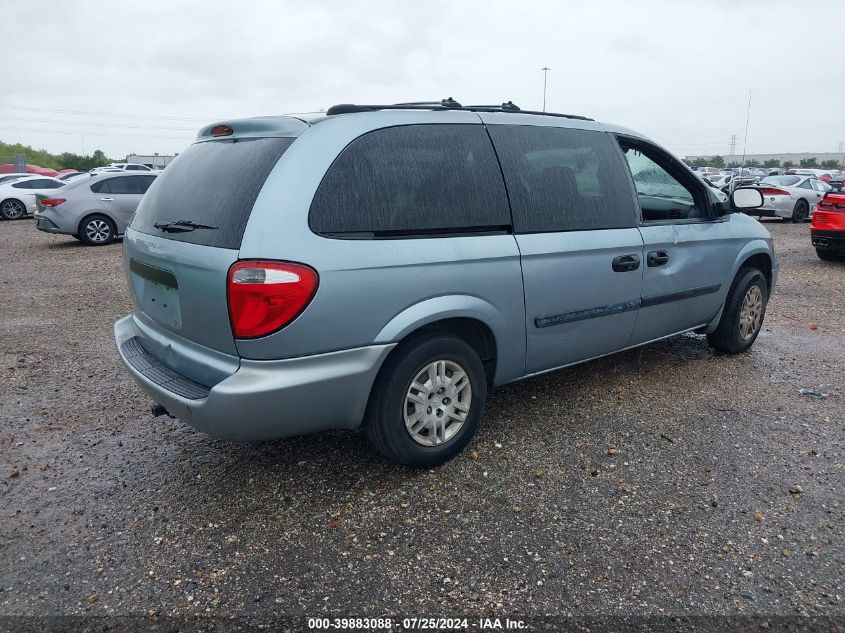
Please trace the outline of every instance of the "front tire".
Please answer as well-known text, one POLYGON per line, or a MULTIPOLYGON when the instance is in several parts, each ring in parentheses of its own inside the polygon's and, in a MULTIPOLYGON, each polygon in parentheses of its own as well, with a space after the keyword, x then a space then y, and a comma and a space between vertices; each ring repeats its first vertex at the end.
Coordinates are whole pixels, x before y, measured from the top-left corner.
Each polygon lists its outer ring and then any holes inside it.
POLYGON ((707 335, 708 343, 718 351, 731 354, 746 352, 753 344, 761 330, 768 299, 768 284, 762 272, 755 268, 742 268, 738 274, 729 292, 720 321, 715 331, 707 335))
POLYGON ((806 200, 801 199, 796 202, 791 218, 792 223, 800 223, 804 222, 807 218, 809 214, 809 205, 806 200))
POLYGON ((6 220, 14 220, 22 218, 26 215, 26 209, 23 203, 16 199, 8 199, 0 203, 0 217, 6 220))
POLYGON ((465 448, 477 430, 487 396, 487 377, 481 361, 475 350, 462 339, 444 333, 429 333, 415 336, 397 346, 378 373, 370 398, 364 424, 368 437, 379 452, 395 462, 414 468, 431 468, 445 463, 465 448))
POLYGON ((90 246, 101 246, 112 242, 116 237, 116 227, 113 221, 105 215, 95 214, 85 218, 80 222, 78 235, 83 244, 90 246))

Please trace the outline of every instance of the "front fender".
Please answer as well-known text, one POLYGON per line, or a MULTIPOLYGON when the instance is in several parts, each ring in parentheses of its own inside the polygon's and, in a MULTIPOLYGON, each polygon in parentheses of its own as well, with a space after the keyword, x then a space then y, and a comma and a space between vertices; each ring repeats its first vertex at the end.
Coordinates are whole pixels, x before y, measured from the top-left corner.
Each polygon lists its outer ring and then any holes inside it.
POLYGON ((400 341, 407 336, 425 325, 452 318, 468 318, 482 322, 491 330, 495 339, 497 352, 496 373, 493 384, 501 384, 523 376, 525 369, 525 329, 524 318, 517 323, 510 323, 496 306, 482 298, 470 295, 445 295, 426 299, 407 307, 397 314, 383 327, 374 340, 374 344, 386 344, 400 341))
POLYGON ((703 332, 710 333, 715 330, 719 323, 726 301, 734 280, 740 269, 751 257, 760 254, 766 255, 771 261, 772 268, 771 283, 769 290, 769 297, 773 291, 777 280, 778 268, 778 263, 770 244, 766 239, 760 238, 751 240, 745 244, 738 254, 732 267, 729 278, 729 283, 725 284, 725 288, 720 309, 716 316, 708 323, 703 332))

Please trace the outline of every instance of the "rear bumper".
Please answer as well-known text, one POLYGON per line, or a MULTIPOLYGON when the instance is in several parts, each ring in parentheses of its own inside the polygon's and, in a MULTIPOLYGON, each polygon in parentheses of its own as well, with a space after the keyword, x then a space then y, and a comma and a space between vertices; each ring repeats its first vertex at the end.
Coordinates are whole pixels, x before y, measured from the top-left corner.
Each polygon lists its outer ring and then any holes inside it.
POLYGON ((279 361, 258 361, 241 359, 238 370, 214 385, 201 385, 167 367, 144 350, 142 332, 129 315, 114 325, 115 338, 120 356, 135 381, 157 403, 165 407, 169 413, 199 430, 222 439, 249 441, 281 438, 334 428, 355 428, 361 424, 372 384, 383 361, 395 344, 377 345, 279 361))
POLYGON ((67 234, 69 231, 64 230, 59 227, 49 219, 44 217, 39 217, 36 213, 36 228, 41 231, 54 234, 67 234))
POLYGON ((36 222, 36 228, 41 231, 56 234, 76 234, 78 228, 71 218, 60 218, 57 213, 49 211, 36 211, 34 215, 36 222))
POLYGON ((845 231, 835 231, 811 230, 811 236, 812 244, 815 248, 838 253, 845 254, 845 231))
POLYGON ((771 196, 764 199, 764 205, 757 209, 748 210, 748 214, 753 216, 764 217, 791 218, 796 201, 788 196, 776 196, 774 202, 771 196))

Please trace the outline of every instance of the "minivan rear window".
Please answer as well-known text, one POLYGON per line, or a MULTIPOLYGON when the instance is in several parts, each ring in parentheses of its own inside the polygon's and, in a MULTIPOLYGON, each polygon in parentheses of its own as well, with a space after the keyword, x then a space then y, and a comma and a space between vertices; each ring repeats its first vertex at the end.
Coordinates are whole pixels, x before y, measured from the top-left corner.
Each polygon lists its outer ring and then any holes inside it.
POLYGON ((139 206, 131 226, 133 230, 174 240, 221 248, 238 249, 253 206, 264 183, 278 160, 295 139, 291 138, 251 138, 201 142, 192 145, 169 164, 150 187, 139 206), (198 228, 192 231, 164 232, 153 225, 181 220, 217 227, 213 229, 198 228))

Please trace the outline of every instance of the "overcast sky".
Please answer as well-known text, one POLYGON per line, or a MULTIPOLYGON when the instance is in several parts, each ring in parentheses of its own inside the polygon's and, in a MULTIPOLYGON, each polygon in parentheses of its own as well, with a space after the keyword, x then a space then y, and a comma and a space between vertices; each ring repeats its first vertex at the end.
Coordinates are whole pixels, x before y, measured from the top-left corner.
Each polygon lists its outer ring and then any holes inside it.
POLYGON ((811 7, 794 0, 650 0, 536 1, 310 2, 139 1, 133 2, 66 0, 59 2, 26 0, 4 3, 0 32, 4 46, 0 62, 0 140, 28 144, 54 152, 102 149, 116 159, 130 153, 171 153, 185 148, 202 124, 221 119, 322 109, 343 102, 375 103, 453 98, 465 103, 497 103, 510 99, 524 109, 542 108, 543 66, 548 66, 548 110, 580 114, 630 127, 648 135, 679 155, 729 152, 731 134, 737 134, 737 152, 742 152, 749 89, 752 96, 747 152, 836 151, 845 139, 845 88, 842 38, 833 35, 845 28, 845 1, 814 0, 811 7))

